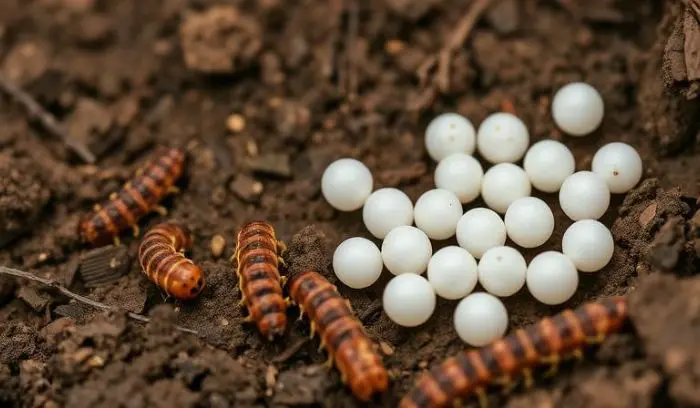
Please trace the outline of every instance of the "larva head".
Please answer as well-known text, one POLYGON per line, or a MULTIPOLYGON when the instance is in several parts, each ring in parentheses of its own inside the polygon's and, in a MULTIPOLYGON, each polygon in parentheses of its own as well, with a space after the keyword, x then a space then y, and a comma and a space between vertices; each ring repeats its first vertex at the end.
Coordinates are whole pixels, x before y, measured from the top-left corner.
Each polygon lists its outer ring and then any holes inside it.
POLYGON ((258 322, 258 327, 259 331, 265 335, 267 339, 271 341, 275 338, 282 336, 286 330, 287 320, 286 313, 270 313, 263 316, 258 322))
POLYGON ((200 268, 192 263, 188 262, 180 265, 173 271, 166 281, 167 288, 166 289, 167 293, 180 300, 189 300, 195 298, 203 289, 205 285, 204 276, 200 268))
POLYGON ((82 219, 79 223, 78 228, 78 232, 81 242, 94 247, 97 246, 109 244, 113 238, 110 234, 108 234, 105 228, 101 228, 104 226, 102 217, 93 214, 82 219))

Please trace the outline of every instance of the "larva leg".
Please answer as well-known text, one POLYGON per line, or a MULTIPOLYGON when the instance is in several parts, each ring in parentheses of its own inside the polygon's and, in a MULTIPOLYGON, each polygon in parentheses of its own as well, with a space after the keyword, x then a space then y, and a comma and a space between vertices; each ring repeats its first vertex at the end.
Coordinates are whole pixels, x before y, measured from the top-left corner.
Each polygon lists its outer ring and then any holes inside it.
POLYGON ((116 235, 113 239, 114 245, 118 247, 119 246, 121 245, 120 238, 117 236, 116 235))
POLYGON ((583 359, 583 353, 581 349, 576 349, 571 353, 571 357, 578 361, 584 360, 583 359))
POLYGON ((174 186, 170 186, 169 188, 168 186, 167 193, 170 194, 179 194, 181 190, 178 187, 174 186))
POLYGON ((144 171, 144 167, 140 167, 142 168, 138 168, 135 173, 136 176, 142 176, 145 170, 144 171))
POLYGON ((140 229, 138 225, 139 224, 134 224, 132 227, 133 236, 136 237, 138 237, 140 234, 140 229))
POLYGON ((117 199, 118 198, 118 194, 117 192, 113 192, 109 195, 109 199, 113 201, 117 199))
POLYGON ((533 386, 534 382, 532 373, 532 369, 526 368, 522 370, 522 375, 524 379, 524 386, 529 389, 533 386))
POLYGON ((288 307, 293 305, 293 302, 290 297, 286 297, 284 300, 287 307, 288 305, 288 307))
POLYGON ((545 377, 550 377, 556 374, 558 370, 558 366, 560 362, 560 357, 557 355, 551 355, 551 356, 540 358, 540 364, 549 365, 550 367, 544 374, 545 377))
POLYGON ((310 338, 313 338, 316 332, 316 327, 314 323, 312 321, 310 324, 310 338))
POLYGON ((279 240, 277 242, 277 247, 279 254, 283 254, 287 251, 288 247, 287 246, 283 241, 279 240))
POLYGON ((94 204, 93 209, 93 211, 97 212, 101 210, 102 208, 103 207, 99 204, 94 204))
POLYGON ((280 284, 281 286, 285 286, 288 279, 288 277, 286 276, 281 276, 280 279, 280 284))
POLYGON ((462 408, 463 406, 462 400, 458 398, 453 403, 453 408, 462 408))
POLYGON ((167 216, 168 212, 168 211, 165 207, 158 205, 153 207, 153 211, 156 212, 162 216, 167 216))
POLYGON ((483 408, 488 408, 489 404, 488 402, 488 398, 485 390, 483 387, 479 387, 475 389, 475 394, 477 395, 480 407, 483 408))
POLYGON ((328 370, 332 369, 334 364, 333 361, 333 356, 329 354, 328 358, 324 364, 328 370))
POLYGON ((239 306, 245 306, 247 303, 247 299, 244 295, 239 302, 239 306))
POLYGON ((594 337, 590 337, 586 338, 586 342, 589 344, 600 344, 605 340, 605 336, 602 334, 598 334, 598 335, 594 337))
POLYGON ((324 350, 326 346, 324 341, 322 340, 324 339, 321 339, 318 349, 319 353, 320 352, 324 350))
POLYGON ((285 260, 280 256, 278 256, 277 260, 279 265, 280 265, 286 268, 287 266, 287 264, 285 260))
POLYGON ((515 383, 510 376, 505 375, 505 376, 500 377, 495 380, 494 383, 499 385, 502 386, 502 390, 501 390, 503 394, 508 394, 512 392, 516 385, 516 381, 515 383))
POLYGON ((251 314, 249 314, 242 320, 246 323, 253 323, 254 321, 254 320, 251 314))

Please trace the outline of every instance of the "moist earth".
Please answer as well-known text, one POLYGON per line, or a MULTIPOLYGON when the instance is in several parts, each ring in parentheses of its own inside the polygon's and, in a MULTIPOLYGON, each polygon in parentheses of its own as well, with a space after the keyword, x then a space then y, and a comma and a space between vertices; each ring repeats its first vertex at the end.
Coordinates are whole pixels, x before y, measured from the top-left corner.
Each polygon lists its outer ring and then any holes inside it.
MULTIPOLYGON (((10 407, 367 407, 352 397, 309 334, 308 324, 291 308, 288 332, 275 342, 267 342, 244 320, 237 280, 230 263, 236 229, 254 218, 270 221, 290 247, 285 256, 289 272, 313 268, 337 283, 330 269, 331 252, 340 241, 351 236, 368 236, 359 213, 340 213, 329 206, 320 195, 320 177, 326 165, 338 157, 360 158, 373 172, 376 187, 399 187, 413 199, 432 187, 434 166, 423 148, 423 132, 431 117, 453 110, 478 123, 495 110, 513 111, 529 125, 532 142, 550 137, 567 143, 577 159, 577 169, 587 169, 598 146, 620 140, 637 148, 645 163, 644 181, 632 192, 614 198, 603 220, 612 230, 617 245, 611 263, 600 272, 582 275, 578 293, 562 307, 542 306, 524 291, 505 300, 512 330, 569 307, 606 296, 629 294, 631 322, 581 362, 563 365, 553 377, 539 380, 533 389, 489 394, 494 407, 700 407, 700 275, 700 240, 698 130, 700 63, 700 3, 652 0, 495 0, 441 68, 424 65, 448 43, 463 16, 480 0, 331 0, 165 0, 161 2, 85 0, 0 1, 0 76, 22 87, 64 125, 70 135, 98 156, 96 164, 85 164, 5 94, 0 99, 0 264, 37 274, 124 312, 104 313, 71 301, 53 289, 25 280, 0 276, 0 405, 10 407), (139 239, 124 233, 120 273, 97 284, 85 281, 79 267, 94 255, 77 240, 77 221, 121 185, 161 145, 186 146, 190 155, 180 193, 165 200, 170 219, 184 223, 194 234, 192 256, 205 272, 208 285, 196 301, 184 303, 166 298, 141 272, 135 257, 139 239), (596 86, 607 104, 602 128, 586 138, 571 138, 558 131, 549 114, 552 94, 565 83, 582 80, 596 86), (125 311, 151 316, 150 325, 128 318, 125 311), (176 329, 180 326, 198 331, 196 336, 176 329)), ((424 369, 466 348, 452 328, 453 301, 440 300, 432 320, 417 329, 398 328, 381 311, 381 292, 388 278, 386 273, 380 281, 362 292, 338 285, 379 347, 392 378, 390 390, 368 406, 394 406, 424 369)), ((543 250, 560 250, 561 235, 572 222, 559 210, 556 195, 537 194, 555 209, 555 234, 543 247, 525 252, 528 260, 543 250)), ((151 214, 139 223, 143 232, 165 218, 151 214)))

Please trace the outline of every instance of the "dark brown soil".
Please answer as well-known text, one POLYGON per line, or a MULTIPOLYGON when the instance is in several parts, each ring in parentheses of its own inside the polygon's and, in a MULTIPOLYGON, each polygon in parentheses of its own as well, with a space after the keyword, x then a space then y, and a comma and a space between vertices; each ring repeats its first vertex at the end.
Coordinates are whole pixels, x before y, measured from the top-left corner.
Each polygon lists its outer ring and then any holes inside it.
MULTIPOLYGON (((423 130, 432 116, 454 110, 478 123, 492 111, 512 108, 529 125, 533 139, 554 138, 569 144, 581 169, 587 168, 598 145, 619 140, 636 146, 644 158, 647 180, 625 197, 616 197, 604 221, 612 228, 617 245, 613 261, 601 272, 582 276, 581 287, 567 307, 609 295, 630 293, 632 318, 626 332, 613 336, 584 362, 563 368, 556 377, 507 396, 492 395, 492 404, 511 407, 700 407, 700 276, 700 240, 698 131, 700 63, 698 14, 680 3, 657 0, 503 0, 482 17, 466 42, 452 54, 448 78, 434 80, 432 71, 423 87, 416 73, 423 62, 438 52, 473 1, 395 0, 360 1, 324 0, 168 0, 153 2, 134 0, 4 0, 0 2, 0 74, 22 86, 98 156, 97 165, 86 165, 33 121, 9 97, 0 98, 0 263, 52 278, 96 300, 154 317, 147 327, 120 314, 104 315, 74 304, 37 284, 0 277, 0 405, 11 407, 144 407, 361 406, 342 385, 338 374, 323 367, 324 358, 304 321, 293 322, 284 338, 269 344, 243 321, 239 290, 229 263, 235 230, 253 217, 267 219, 290 244, 289 269, 315 268, 333 280, 328 256, 343 238, 366 235, 359 213, 337 213, 320 197, 320 176, 327 163, 344 155, 359 158, 372 169, 377 186, 400 186, 413 200, 432 186, 433 164, 423 150, 423 130), (191 155, 181 193, 165 201, 172 217, 188 225, 196 239, 192 256, 206 272, 207 286, 198 300, 184 304, 164 299, 133 262, 127 275, 106 286, 87 288, 75 273, 77 260, 87 251, 76 239, 77 220, 124 182, 141 161, 162 144, 190 146, 191 155), (548 113, 553 92, 564 83, 582 79, 599 88, 606 102, 606 121, 593 136, 577 139, 562 136, 548 113), (199 331, 200 338, 174 330, 174 323, 199 331)), ((379 299, 386 279, 362 292, 339 286, 381 347, 393 380, 390 391, 370 405, 392 407, 426 367, 464 348, 451 327, 454 302, 440 301, 434 317, 420 329, 401 329, 382 314, 379 299)), ((506 300, 514 329, 562 309, 542 306, 524 292, 506 300)), ((561 236, 570 222, 556 209, 556 232, 543 249, 560 249, 561 236)), ((133 256, 139 241, 125 234, 121 240, 133 256)), ((152 215, 141 223, 142 231, 164 219, 152 215)), ((543 198, 556 207, 555 194, 543 198)))

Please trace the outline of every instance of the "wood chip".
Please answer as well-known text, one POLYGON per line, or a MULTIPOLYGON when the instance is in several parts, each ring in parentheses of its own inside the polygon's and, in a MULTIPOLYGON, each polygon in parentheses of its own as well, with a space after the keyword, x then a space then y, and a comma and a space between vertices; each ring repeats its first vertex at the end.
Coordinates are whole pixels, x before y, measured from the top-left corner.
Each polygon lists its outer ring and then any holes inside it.
POLYGON ((657 207, 657 202, 655 201, 646 207, 640 215, 638 219, 640 225, 644 228, 653 220, 656 215, 657 207))
POLYGON ((269 154, 265 154, 252 158, 248 159, 248 166, 252 171, 263 174, 283 178, 291 178, 292 174, 289 155, 280 153, 273 153, 269 154))
POLYGON ((49 302, 49 298, 44 296, 34 289, 30 287, 24 286, 19 289, 17 294, 17 298, 25 302, 29 306, 33 309, 38 312, 43 311, 49 302))
POLYGON ((95 287, 109 284, 115 282, 128 272, 131 265, 131 259, 128 254, 128 249, 124 246, 115 247, 117 246, 110 245, 92 250, 82 256, 80 268, 80 274, 82 279, 87 287, 95 287))

